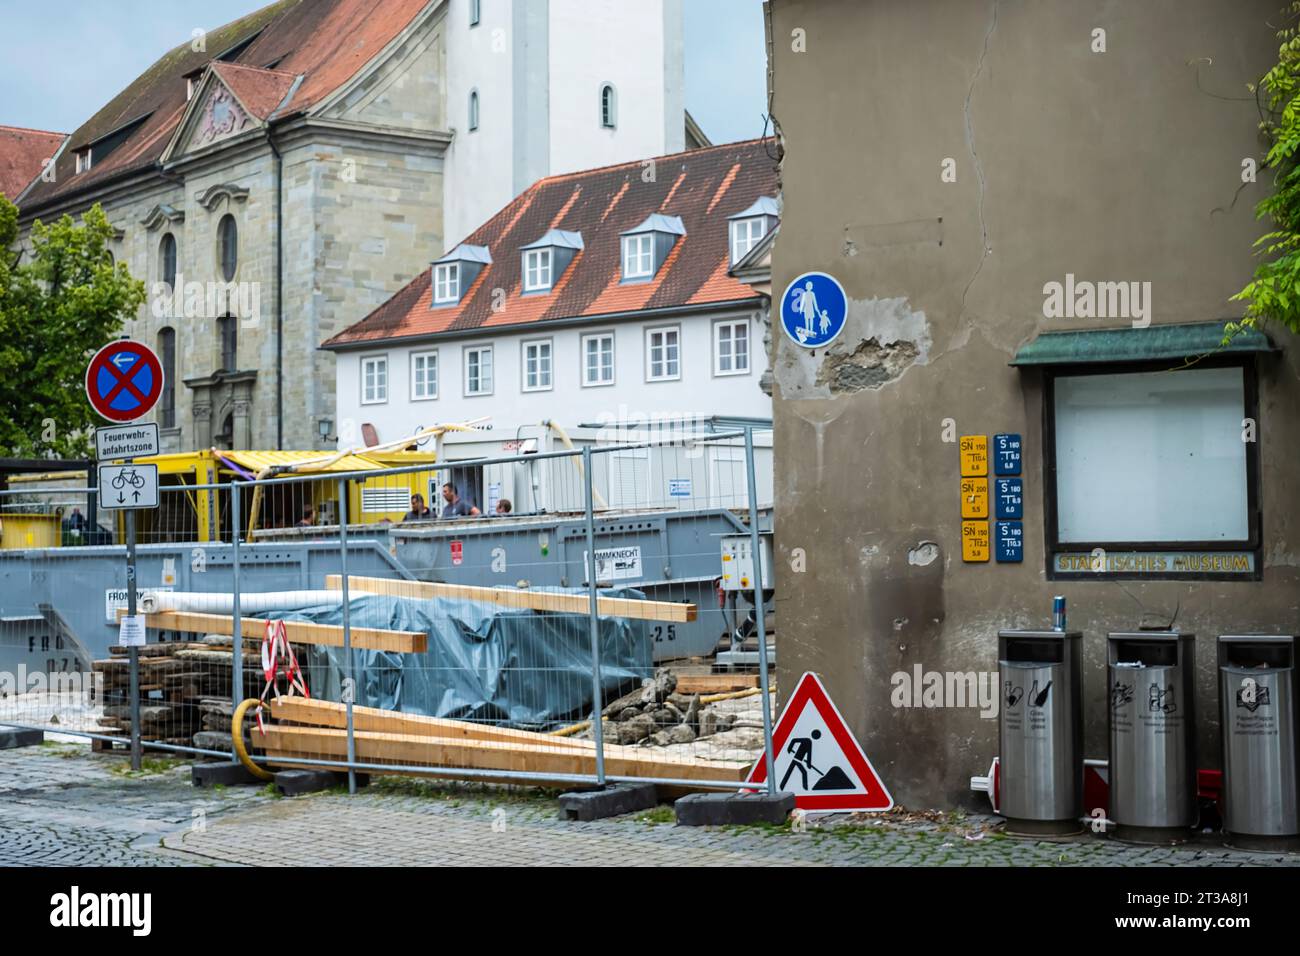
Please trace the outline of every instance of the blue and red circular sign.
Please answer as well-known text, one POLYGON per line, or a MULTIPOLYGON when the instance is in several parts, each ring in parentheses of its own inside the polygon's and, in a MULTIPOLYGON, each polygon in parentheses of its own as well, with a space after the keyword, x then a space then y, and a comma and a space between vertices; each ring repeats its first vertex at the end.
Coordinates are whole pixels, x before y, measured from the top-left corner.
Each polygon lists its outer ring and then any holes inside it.
POLYGON ((120 339, 101 348, 92 359, 87 370, 85 382, 86 393, 94 410, 104 418, 117 422, 129 422, 145 415, 154 407, 162 393, 164 382, 163 370, 156 354, 144 344, 120 339))

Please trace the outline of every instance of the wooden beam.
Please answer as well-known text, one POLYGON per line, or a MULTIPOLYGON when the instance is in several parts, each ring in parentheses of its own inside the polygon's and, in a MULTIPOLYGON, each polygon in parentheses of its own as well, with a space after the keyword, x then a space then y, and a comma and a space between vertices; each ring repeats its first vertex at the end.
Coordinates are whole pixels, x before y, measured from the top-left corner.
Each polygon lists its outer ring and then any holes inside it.
MULTIPOLYGON (((454 769, 499 770, 548 774, 592 775, 595 771, 595 753, 495 741, 454 739, 359 731, 354 734, 357 761, 364 763, 382 763, 445 768, 445 775, 454 777, 454 769)), ((750 765, 712 760, 677 758, 642 747, 607 747, 604 766, 609 775, 742 783, 750 765)), ((342 730, 270 725, 259 741, 274 763, 291 763, 296 759, 347 758, 347 734, 342 730)))
MULTIPOLYGON (((354 731, 383 732, 467 740, 494 740, 532 746, 548 746, 563 749, 594 752, 594 742, 467 721, 401 713, 353 705, 354 731)), ((346 727, 346 708, 344 704, 296 697, 284 697, 271 701, 271 714, 278 721, 337 729, 346 727)))
MULTIPOLYGON (((444 598, 490 602, 516 608, 585 615, 589 613, 589 597, 584 594, 558 593, 503 587, 488 587, 349 576, 349 587, 372 593, 409 598, 444 598)), ((696 621, 698 607, 694 604, 599 596, 598 611, 604 616, 679 623, 696 621)), ((341 575, 326 575, 326 589, 340 589, 342 584, 341 575)))
MULTIPOLYGON (((175 611, 165 611, 145 615, 145 627, 151 629, 210 634, 234 635, 234 618, 230 615, 175 611)), ((409 653, 424 653, 427 649, 427 637, 426 633, 352 626, 351 631, 352 648, 409 653)), ((340 647, 344 646, 344 632, 342 626, 285 620, 286 638, 293 643, 340 647)), ((260 638, 265 629, 266 620, 244 617, 242 621, 242 636, 260 638)), ((118 616, 122 617, 126 611, 119 609, 118 616)))
POLYGON ((675 691, 681 694, 710 694, 752 689, 760 686, 760 676, 756 674, 699 674, 697 675, 678 675, 675 691))

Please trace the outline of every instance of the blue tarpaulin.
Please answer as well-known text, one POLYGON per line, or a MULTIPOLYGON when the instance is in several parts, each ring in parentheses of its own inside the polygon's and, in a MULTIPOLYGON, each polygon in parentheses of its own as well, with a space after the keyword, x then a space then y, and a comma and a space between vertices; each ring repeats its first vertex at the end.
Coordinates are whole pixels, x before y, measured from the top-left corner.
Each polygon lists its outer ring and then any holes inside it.
MULTIPOLYGON (((589 618, 585 615, 504 608, 492 603, 455 599, 360 595, 349 600, 351 626, 423 632, 428 635, 428 649, 423 655, 353 649, 354 704, 399 712, 487 722, 518 727, 544 727, 589 717, 592 707, 592 668, 589 618)), ((613 700, 653 674, 652 646, 645 621, 601 616, 598 625, 603 701, 613 700)), ((343 647, 315 647, 301 658, 312 697, 340 702, 345 660, 343 647)), ((341 604, 267 613, 260 616, 341 626, 341 604)), ((604 596, 642 599, 643 593, 627 588, 601 591, 604 596)))

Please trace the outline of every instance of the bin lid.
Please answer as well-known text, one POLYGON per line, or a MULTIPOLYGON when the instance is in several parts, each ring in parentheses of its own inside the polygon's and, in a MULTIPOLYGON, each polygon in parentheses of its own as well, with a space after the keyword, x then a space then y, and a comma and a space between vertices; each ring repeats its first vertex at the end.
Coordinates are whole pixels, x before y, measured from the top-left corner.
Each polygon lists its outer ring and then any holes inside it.
POLYGON ((1161 641, 1192 640, 1196 636, 1191 632, 1169 631, 1129 631, 1125 632, 1108 632, 1108 640, 1134 640, 1161 641))
POLYGON ((1236 642, 1247 643, 1293 643, 1297 640, 1295 635, 1270 634, 1238 634, 1236 635, 1220 635, 1217 640, 1221 643, 1232 643, 1236 642))
POLYGON ((1008 638, 1021 639, 1025 638, 1038 639, 1078 639, 1082 637, 1082 632, 1075 630, 1064 631, 1049 629, 1034 630, 1030 629, 1009 629, 998 631, 999 638, 1008 638))

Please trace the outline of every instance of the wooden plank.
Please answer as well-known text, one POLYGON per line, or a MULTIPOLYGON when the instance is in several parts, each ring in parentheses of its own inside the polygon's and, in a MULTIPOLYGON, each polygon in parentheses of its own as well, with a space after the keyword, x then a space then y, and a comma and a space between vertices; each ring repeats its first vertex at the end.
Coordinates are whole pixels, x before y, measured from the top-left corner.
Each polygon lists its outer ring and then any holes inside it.
MULTIPOLYGON (((144 615, 146 627, 150 629, 233 635, 234 629, 234 617, 229 615, 174 611, 167 611, 144 615)), ((424 653, 427 649, 427 635, 423 633, 352 626, 351 631, 352 648, 411 653, 424 653)), ((343 628, 339 626, 305 622, 285 621, 286 636, 291 643, 343 647, 343 628)), ((243 635, 263 635, 266 620, 244 617, 242 621, 243 635)))
POLYGON ((676 692, 682 694, 712 694, 751 689, 760 687, 760 678, 758 674, 698 674, 694 675, 678 675, 676 692))
MULTIPOLYGON (((548 746, 566 749, 594 752, 594 741, 577 740, 540 733, 466 721, 399 713, 376 708, 353 706, 354 730, 393 733, 467 740, 494 740, 534 746, 548 746)), ((335 729, 346 727, 346 708, 344 704, 296 697, 271 701, 271 713, 275 720, 335 729)))
MULTIPOLYGON (((467 740, 359 731, 354 734, 357 760, 364 763, 382 763, 437 767, 559 774, 592 775, 595 771, 595 753, 541 746, 529 746, 501 741, 467 740)), ((675 757, 638 747, 607 747, 605 755, 605 770, 610 775, 740 783, 750 769, 748 764, 675 757)), ((342 730, 270 725, 261 740, 269 756, 288 763, 296 759, 343 758, 347 757, 347 734, 342 730)))
MULTIPOLYGON (((586 615, 590 607, 588 595, 533 591, 503 587, 488 587, 349 576, 349 587, 376 594, 410 598, 446 598, 489 602, 517 608, 586 615)), ((602 597, 598 599, 598 611, 603 616, 678 623, 688 623, 697 619, 696 604, 602 597)), ((326 575, 326 588, 336 590, 342 587, 341 575, 326 575)))

